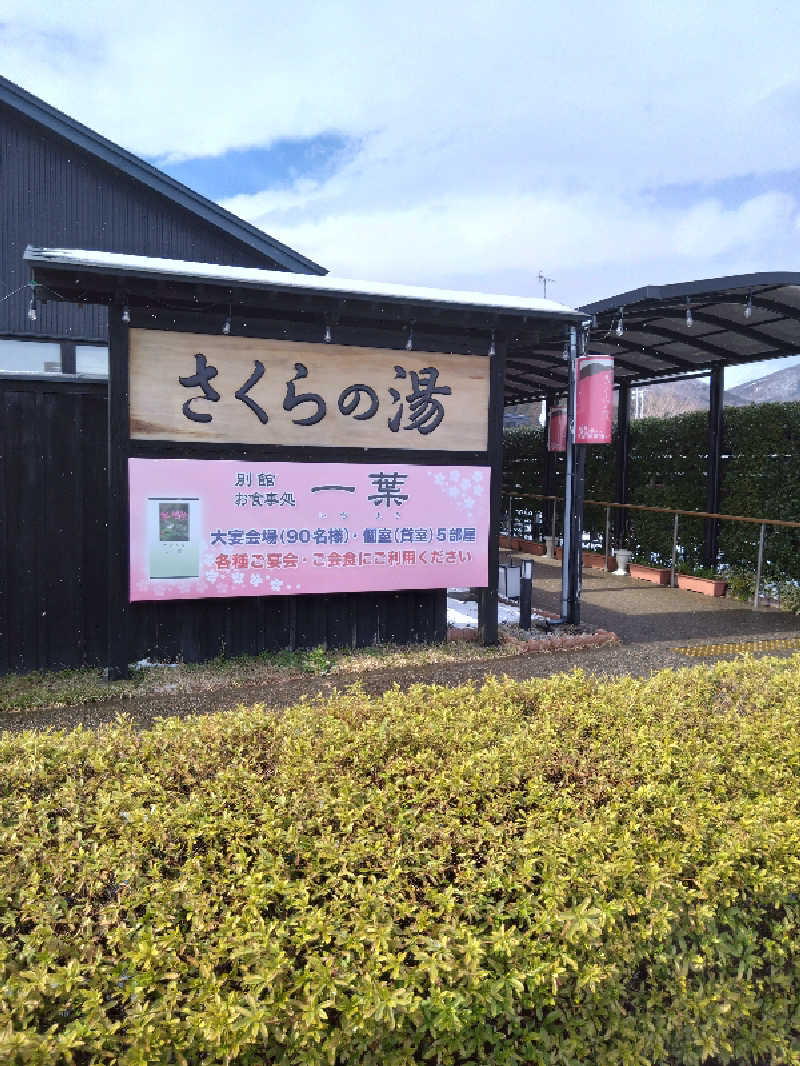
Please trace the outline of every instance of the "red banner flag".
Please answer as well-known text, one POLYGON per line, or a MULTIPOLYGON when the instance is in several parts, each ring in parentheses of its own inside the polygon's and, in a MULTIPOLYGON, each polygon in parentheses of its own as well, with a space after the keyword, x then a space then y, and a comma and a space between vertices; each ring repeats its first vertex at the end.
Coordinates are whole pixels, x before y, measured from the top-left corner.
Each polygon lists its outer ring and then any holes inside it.
POLYGON ((576 375, 576 411, 575 444, 609 444, 612 438, 614 370, 614 357, 609 355, 589 354, 577 358, 576 375))
POLYGON ((551 408, 549 413, 548 434, 548 450, 552 452, 566 452, 567 426, 567 408, 565 403, 556 407, 551 408))

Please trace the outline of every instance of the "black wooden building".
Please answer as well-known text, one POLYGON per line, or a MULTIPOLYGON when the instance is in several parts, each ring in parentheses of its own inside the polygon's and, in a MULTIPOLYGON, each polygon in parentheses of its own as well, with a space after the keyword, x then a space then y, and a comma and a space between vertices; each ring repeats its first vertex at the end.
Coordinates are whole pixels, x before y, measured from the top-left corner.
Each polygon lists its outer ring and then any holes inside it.
POLYGON ((321 275, 326 270, 0 76, 0 673, 102 662, 106 646, 103 586, 106 566, 106 527, 105 481, 108 333, 106 308, 37 300, 22 253, 28 244, 82 248, 321 275))

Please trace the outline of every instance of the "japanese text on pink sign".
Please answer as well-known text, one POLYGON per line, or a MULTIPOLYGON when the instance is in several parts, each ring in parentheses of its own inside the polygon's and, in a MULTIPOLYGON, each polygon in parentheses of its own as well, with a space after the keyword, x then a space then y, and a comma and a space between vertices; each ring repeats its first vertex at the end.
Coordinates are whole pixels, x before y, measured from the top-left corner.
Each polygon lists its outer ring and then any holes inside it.
POLYGON ((483 587, 488 581, 489 467, 426 466, 388 463, 250 463, 237 460, 129 459, 130 536, 130 597, 132 601, 457 587, 483 587))
POLYGON ((614 370, 614 361, 612 356, 589 354, 577 358, 576 375, 576 401, 575 444, 606 444, 611 442, 612 435, 614 370))

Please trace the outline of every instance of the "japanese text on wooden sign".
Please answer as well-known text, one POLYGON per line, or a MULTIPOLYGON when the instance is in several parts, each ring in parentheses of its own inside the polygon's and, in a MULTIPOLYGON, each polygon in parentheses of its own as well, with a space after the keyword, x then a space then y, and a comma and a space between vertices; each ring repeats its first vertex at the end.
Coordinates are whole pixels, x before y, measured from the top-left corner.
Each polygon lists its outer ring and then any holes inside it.
POLYGON ((130 539, 130 599, 136 601, 454 587, 487 585, 490 467, 427 466, 386 463, 250 463, 239 460, 129 459, 130 539))
POLYGON ((478 356, 392 350, 134 329, 130 331, 130 437, 192 442, 259 443, 292 446, 366 447, 432 450, 484 451, 487 447, 489 358, 478 356))

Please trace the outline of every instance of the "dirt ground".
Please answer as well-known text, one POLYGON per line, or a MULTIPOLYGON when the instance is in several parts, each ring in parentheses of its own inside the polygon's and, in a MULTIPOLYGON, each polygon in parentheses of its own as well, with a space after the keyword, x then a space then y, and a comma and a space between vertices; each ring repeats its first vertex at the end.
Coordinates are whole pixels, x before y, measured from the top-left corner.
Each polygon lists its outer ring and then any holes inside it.
MULTIPOLYGON (((181 691, 143 694, 67 706, 5 712, 0 719, 0 730, 94 727, 126 714, 144 729, 159 717, 204 714, 230 709, 238 705, 258 703, 277 708, 292 704, 304 698, 324 697, 357 681, 368 694, 378 694, 396 685, 402 688, 418 683, 454 686, 469 681, 479 682, 491 674, 525 680, 580 668, 598 676, 628 675, 642 677, 664 668, 679 669, 737 654, 736 643, 800 636, 800 618, 787 612, 764 608, 757 611, 737 601, 715 600, 690 592, 658 587, 627 577, 618 577, 598 571, 584 570, 582 619, 592 628, 610 630, 619 636, 622 643, 595 648, 507 656, 491 659, 454 660, 403 667, 377 666, 354 675, 343 671, 328 675, 297 673, 256 683, 221 681, 219 686, 201 691, 181 691), (684 655, 678 648, 714 644, 717 653, 699 657, 684 655)), ((534 575, 534 606, 558 613, 560 605, 560 563, 537 560, 534 575)), ((792 649, 761 652, 756 654, 792 655, 792 649)))
MULTIPOLYGON (((643 678, 662 668, 682 669, 721 657, 691 658, 674 650, 674 641, 624 645, 613 645, 592 649, 509 656, 501 659, 429 664, 404 669, 380 668, 353 675, 342 673, 329 676, 292 675, 265 683, 232 687, 228 685, 208 691, 151 694, 69 706, 4 713, 0 728, 14 732, 26 729, 93 727, 114 721, 119 715, 127 715, 145 729, 157 718, 169 716, 183 717, 227 710, 243 704, 259 703, 276 708, 290 705, 304 698, 324 697, 357 681, 368 694, 380 694, 395 685, 404 688, 417 683, 453 686, 472 681, 479 683, 489 675, 506 675, 516 680, 525 680, 579 668, 597 676, 629 675, 643 678)), ((769 653, 789 655, 791 651, 769 653)))

